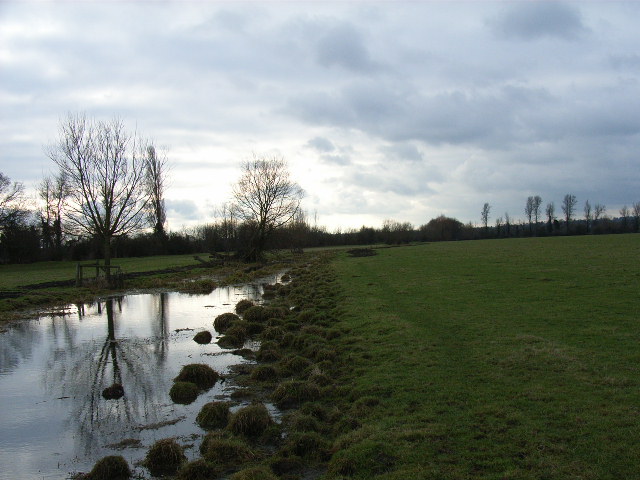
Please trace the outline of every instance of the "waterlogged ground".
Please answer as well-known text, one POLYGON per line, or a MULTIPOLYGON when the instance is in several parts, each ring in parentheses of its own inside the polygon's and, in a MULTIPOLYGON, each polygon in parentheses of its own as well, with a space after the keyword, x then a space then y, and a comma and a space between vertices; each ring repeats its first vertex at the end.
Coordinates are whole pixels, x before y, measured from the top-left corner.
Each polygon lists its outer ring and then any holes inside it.
MULTIPOLYGON (((247 361, 215 345, 214 317, 222 313, 232 311, 236 303, 243 298, 258 300, 263 290, 258 284, 219 288, 207 295, 164 293, 131 295, 110 298, 91 304, 69 306, 65 314, 45 316, 16 324, 0 337, 0 480, 14 480, 67 478, 72 472, 88 472, 98 458, 114 454, 123 455, 132 466, 140 462, 152 442, 167 437, 178 437, 181 444, 190 446, 185 452, 191 458, 196 457, 202 431, 195 423, 195 417, 204 403, 227 397, 233 388, 228 382, 219 382, 190 405, 175 405, 168 396, 173 379, 184 364, 204 362, 225 376, 230 367, 247 361), (115 382, 123 384, 126 396, 118 400, 104 400, 101 391, 115 382), (192 338, 196 333, 205 329, 214 333, 214 343, 199 346, 192 338)), ((261 280, 275 283, 277 277, 261 280)), ((143 468, 137 468, 136 473, 147 473, 143 468)))

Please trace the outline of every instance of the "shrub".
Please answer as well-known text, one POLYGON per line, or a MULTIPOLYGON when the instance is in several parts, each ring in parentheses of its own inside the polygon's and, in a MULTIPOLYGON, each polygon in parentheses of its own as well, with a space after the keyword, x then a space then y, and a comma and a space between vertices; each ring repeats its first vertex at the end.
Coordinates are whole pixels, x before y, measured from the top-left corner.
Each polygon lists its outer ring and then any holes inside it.
POLYGON ((208 429, 225 428, 228 424, 230 413, 229 408, 229 404, 225 402, 211 402, 204 405, 197 416, 196 421, 201 428, 208 429))
POLYGON ((332 378, 327 375, 321 372, 315 372, 310 375, 309 380, 311 382, 323 387, 330 385, 332 382, 332 378))
POLYGON ((235 310, 238 315, 242 315, 245 311, 255 305, 252 301, 245 299, 239 301, 236 305, 235 310))
POLYGON ((177 476, 177 480, 210 480, 219 476, 220 471, 212 464, 203 459, 200 459, 184 464, 180 469, 177 476))
POLYGON ((272 398, 278 407, 283 408, 290 408, 307 401, 312 401, 318 399, 320 396, 320 391, 318 386, 310 382, 293 380, 280 383, 272 395, 272 398))
POLYGON ((297 432, 318 432, 322 430, 322 426, 318 419, 312 415, 304 414, 297 412, 289 417, 287 421, 288 426, 290 431, 297 432))
POLYGON ((255 381, 262 382, 267 381, 271 381, 277 379, 278 375, 277 370, 273 366, 267 365, 258 365, 251 373, 250 378, 255 381))
POLYGON ((304 464, 300 458, 295 456, 285 455, 287 456, 277 456, 272 458, 269 463, 272 470, 278 475, 285 475, 290 474, 294 472, 302 470, 304 468, 304 464))
POLYGON ((246 326, 248 335, 254 335, 259 334, 265 329, 265 325, 261 323, 257 322, 246 322, 246 326))
POLYGON ((286 446, 286 450, 298 456, 306 458, 321 458, 327 456, 328 446, 327 441, 315 432, 305 432, 301 433, 295 433, 289 437, 286 446))
POLYGON ((244 320, 248 322, 263 322, 270 318, 266 316, 265 308, 261 306, 254 305, 244 311, 243 316, 244 320))
POLYGON ((360 442, 341 450, 334 454, 329 464, 328 473, 332 476, 351 476, 356 472, 364 478, 371 478, 388 472, 394 469, 397 459, 391 445, 370 439, 365 439, 360 442))
POLYGON ((278 350, 273 349, 261 350, 256 353, 256 359, 261 362, 271 362, 276 361, 280 359, 282 355, 278 350))
POLYGON ((127 461, 121 456, 107 456, 97 461, 92 470, 84 477, 88 480, 122 480, 130 478, 131 474, 127 461))
POLYGON ((296 355, 297 356, 288 357, 282 360, 280 363, 281 368, 284 375, 288 376, 302 373, 306 369, 312 365, 311 361, 303 357, 296 355))
POLYGON ((181 381, 194 383, 201 389, 206 390, 212 387, 219 378, 219 374, 209 366, 205 364, 190 364, 183 366, 179 374, 175 379, 176 382, 181 381))
POLYGON ((236 349, 241 348, 244 344, 244 339, 241 339, 233 335, 227 334, 218 339, 217 343, 221 348, 232 349, 236 349))
POLYGON ((240 409, 232 415, 229 425, 229 429, 235 434, 250 437, 256 437, 262 435, 267 428, 273 423, 268 411, 264 405, 260 403, 256 403, 240 409))
POLYGON ((285 335, 285 331, 282 327, 278 326, 270 326, 265 329, 261 334, 261 338, 267 340, 279 340, 285 335))
POLYGON ((174 403, 183 404, 189 404, 193 402, 197 397, 199 393, 199 388, 195 383, 191 382, 184 382, 180 381, 174 383, 169 392, 170 397, 174 403))
POLYGON ((102 395, 104 399, 111 400, 116 400, 124 396, 124 389, 122 385, 118 383, 114 383, 114 384, 106 388, 102 391, 102 395))
POLYGON ((233 324, 225 333, 236 337, 244 341, 248 336, 248 322, 238 321, 233 324))
POLYGON ((275 480, 279 479, 271 471, 264 467, 254 467, 245 469, 235 473, 230 478, 230 480, 275 480))
POLYGON ((182 447, 173 439, 169 438, 160 440, 154 443, 148 452, 144 461, 144 465, 150 472, 153 476, 169 475, 173 475, 177 472, 179 467, 186 461, 186 457, 183 452, 182 447))
POLYGON ((212 340, 212 334, 208 331, 201 331, 196 334, 193 339, 196 343, 201 344, 209 344, 212 340))
POLYGON ((284 319, 287 315, 288 309, 284 307, 269 306, 264 308, 264 314, 266 319, 276 318, 279 319, 284 319))
POLYGON ((203 452, 204 458, 208 461, 226 468, 232 467, 254 459, 255 455, 249 447, 243 442, 237 439, 217 438, 210 438, 207 442, 205 451, 203 452))
POLYGON ((216 331, 220 333, 224 333, 227 329, 231 327, 234 322, 235 322, 241 319, 238 315, 231 313, 226 313, 219 315, 215 318, 214 323, 214 327, 216 331))
POLYGON ((262 342, 256 355, 257 360, 263 362, 275 361, 281 358, 281 356, 278 345, 272 341, 265 341, 267 342, 262 342))

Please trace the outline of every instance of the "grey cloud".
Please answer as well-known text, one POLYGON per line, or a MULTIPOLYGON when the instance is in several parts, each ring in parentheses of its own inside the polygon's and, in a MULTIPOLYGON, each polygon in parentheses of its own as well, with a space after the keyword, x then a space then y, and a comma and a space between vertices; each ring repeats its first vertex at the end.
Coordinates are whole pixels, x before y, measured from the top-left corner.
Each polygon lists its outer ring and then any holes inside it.
POLYGON ((364 73, 370 73, 379 69, 377 63, 373 61, 365 45, 365 43, 361 35, 352 25, 346 24, 341 24, 328 29, 320 39, 317 45, 317 58, 320 64, 326 67, 338 66, 355 72, 364 73))
POLYGON ((324 154, 319 158, 325 163, 334 165, 345 166, 351 164, 351 160, 348 155, 340 154, 324 154))
POLYGON ((609 61, 612 66, 617 69, 624 70, 628 69, 631 70, 636 70, 640 69, 640 55, 634 54, 630 54, 628 55, 614 55, 610 56, 609 61))
POLYGON ((321 137, 315 137, 307 142, 308 146, 320 152, 331 152, 335 150, 334 144, 329 140, 325 138, 321 137))
POLYGON ((423 155, 414 144, 406 143, 400 143, 383 147, 382 151, 385 155, 390 157, 391 159, 415 162, 423 161, 423 155))
POLYGON ((193 200, 181 199, 173 200, 175 199, 166 199, 166 205, 167 213, 171 216, 176 216, 184 219, 191 220, 195 220, 200 217, 199 210, 196 204, 193 200))
POLYGON ((565 40, 575 40, 588 31, 583 23, 579 10, 572 4, 568 4, 552 1, 527 1, 509 3, 502 15, 488 21, 489 26, 500 36, 510 39, 533 40, 545 37, 553 37, 565 40))

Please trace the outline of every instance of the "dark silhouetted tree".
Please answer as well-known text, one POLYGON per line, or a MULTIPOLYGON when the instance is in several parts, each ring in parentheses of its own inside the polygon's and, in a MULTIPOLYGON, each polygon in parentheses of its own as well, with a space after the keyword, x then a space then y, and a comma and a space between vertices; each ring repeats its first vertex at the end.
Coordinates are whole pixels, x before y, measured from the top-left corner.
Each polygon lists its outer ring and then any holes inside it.
POLYGON ((627 233, 628 229, 630 211, 627 205, 624 205, 620 210, 619 212, 622 224, 622 231, 627 233))
MULTIPOLYGON (((146 171, 146 150, 137 137, 125 131, 122 121, 115 119, 109 122, 88 120, 85 115, 70 115, 60 123, 58 143, 49 148, 49 156, 58 166, 69 183, 70 201, 65 214, 70 223, 78 232, 97 237, 102 241, 105 265, 109 266, 111 262, 111 242, 114 237, 138 231, 145 226, 145 214, 148 198, 145 187, 146 171)), ((110 281, 109 269, 105 268, 105 273, 110 281)))
POLYGON ((241 256, 248 261, 254 261, 262 259, 268 240, 275 231, 293 221, 299 209, 304 193, 300 186, 291 180, 286 161, 280 157, 259 157, 254 155, 253 159, 243 163, 241 177, 233 187, 233 208, 238 219, 244 222, 243 226, 246 230, 245 243, 242 247, 241 256))
POLYGON ((586 224, 586 232, 589 233, 590 231, 591 226, 592 222, 592 208, 590 202, 586 200, 583 211, 584 211, 585 220, 586 224))
POLYGON ((489 203, 484 203, 483 207, 481 211, 481 217, 484 229, 486 234, 488 230, 488 224, 491 207, 489 203))
POLYGON ((640 232, 640 202, 635 202, 633 205, 633 213, 635 224, 635 230, 636 232, 640 232))
POLYGON ((555 217, 555 207, 554 202, 551 202, 547 204, 545 211, 547 218, 547 229, 550 234, 553 230, 553 228, 555 217))
POLYGON ((43 248, 49 252, 51 258, 58 260, 62 258, 62 247, 64 235, 63 226, 63 215, 70 193, 66 176, 61 172, 52 177, 48 176, 43 179, 38 188, 38 195, 42 203, 40 210, 40 221, 41 227, 43 248))
POLYGON ((565 222, 567 234, 569 232, 571 219, 572 220, 577 202, 575 195, 570 194, 566 194, 563 199, 562 206, 561 204, 562 211, 565 217, 565 222))
POLYGON ((149 223, 153 229, 154 235, 164 240, 166 236, 166 212, 164 194, 165 196, 167 169, 167 159, 164 153, 159 154, 153 145, 148 145, 146 151, 146 169, 145 186, 148 198, 148 207, 147 215, 149 223))
POLYGON ((0 230, 6 225, 21 223, 27 214, 26 201, 23 184, 19 182, 11 182, 10 178, 0 172, 0 230))

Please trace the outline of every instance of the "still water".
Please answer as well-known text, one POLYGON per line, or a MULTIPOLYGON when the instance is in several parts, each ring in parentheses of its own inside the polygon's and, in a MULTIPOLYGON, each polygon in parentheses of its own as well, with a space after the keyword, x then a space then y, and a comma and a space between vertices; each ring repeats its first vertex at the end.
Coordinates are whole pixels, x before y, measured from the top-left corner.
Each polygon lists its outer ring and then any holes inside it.
MULTIPOLYGON (((182 445, 194 445, 186 451, 188 457, 196 457, 202 431, 194 422, 203 403, 227 397, 233 386, 219 382, 190 405, 173 404, 168 394, 172 381, 184 364, 205 362, 224 376, 230 367, 247 361, 215 345, 214 318, 219 314, 232 311, 238 301, 244 298, 258 300, 262 292, 260 284, 219 288, 207 295, 192 295, 176 293, 141 294, 107 298, 91 304, 69 306, 66 314, 46 316, 18 323, 0 335, 0 480, 64 479, 72 472, 88 472, 98 458, 114 454, 123 455, 132 466, 143 458, 151 443, 162 438, 177 437, 182 445), (114 383, 122 383, 126 395, 118 400, 102 399, 102 390, 114 383), (196 333, 205 329, 214 333, 214 342, 200 346, 192 339, 196 333), (123 449, 119 444, 124 440, 132 446, 123 449)), ((135 473, 147 473, 143 468, 137 468, 135 473)), ((265 280, 274 283, 277 277, 265 280)))

